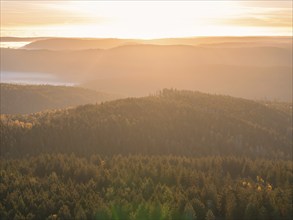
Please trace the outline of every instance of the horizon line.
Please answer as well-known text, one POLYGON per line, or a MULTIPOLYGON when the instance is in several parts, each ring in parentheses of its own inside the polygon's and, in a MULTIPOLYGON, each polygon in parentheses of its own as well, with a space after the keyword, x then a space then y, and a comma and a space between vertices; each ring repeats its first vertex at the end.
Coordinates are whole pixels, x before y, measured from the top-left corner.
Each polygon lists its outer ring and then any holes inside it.
POLYGON ((5 38, 32 38, 30 39, 37 38, 50 38, 73 39, 112 39, 131 40, 151 40, 170 39, 182 39, 201 38, 229 38, 227 37, 234 38, 256 38, 267 37, 271 38, 284 37, 289 38, 291 37, 293 41, 293 34, 291 35, 210 35, 196 36, 176 37, 168 37, 148 38, 136 38, 112 37, 77 37, 73 36, 71 37, 63 36, 65 37, 59 36, 26 36, 22 37, 18 36, 0 36, 0 39, 5 38))

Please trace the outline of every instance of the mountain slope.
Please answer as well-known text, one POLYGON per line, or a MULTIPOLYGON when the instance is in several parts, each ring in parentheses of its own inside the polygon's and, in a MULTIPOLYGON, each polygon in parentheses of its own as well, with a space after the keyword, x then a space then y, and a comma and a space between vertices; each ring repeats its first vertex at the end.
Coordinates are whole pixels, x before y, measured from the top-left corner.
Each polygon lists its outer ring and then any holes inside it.
POLYGON ((145 154, 168 154, 200 156, 205 155, 248 155, 252 157, 278 157, 287 158, 291 156, 292 134, 292 115, 283 112, 252 101, 224 96, 210 95, 197 92, 164 90, 157 95, 141 98, 132 98, 114 101, 98 105, 88 105, 56 112, 26 116, 2 117, 1 124, 2 133, 1 151, 3 155, 12 156, 50 152, 72 152, 85 155, 96 153, 109 155, 134 153, 145 154))
POLYGON ((5 84, 1 83, 1 103, 0 110, 1 114, 25 114, 37 112, 52 109, 56 109, 70 107, 85 104, 100 102, 110 100, 117 98, 113 95, 76 87, 59 86, 41 85, 27 85, 5 84))

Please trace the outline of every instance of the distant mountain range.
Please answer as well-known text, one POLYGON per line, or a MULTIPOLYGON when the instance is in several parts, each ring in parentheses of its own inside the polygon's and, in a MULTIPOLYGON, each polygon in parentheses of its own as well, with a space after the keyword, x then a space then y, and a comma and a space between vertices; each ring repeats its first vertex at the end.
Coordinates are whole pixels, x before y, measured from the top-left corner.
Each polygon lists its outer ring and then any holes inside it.
POLYGON ((286 101, 292 101, 292 48, 263 46, 253 47, 225 47, 221 47, 177 45, 144 45, 140 44, 117 47, 111 49, 71 50, 60 50, 56 51, 50 50, 1 49, 1 71, 28 72, 48 73, 79 83, 83 87, 105 92, 123 94, 127 96, 142 96, 147 95, 163 88, 172 88, 195 90, 219 94, 224 94, 252 99, 266 99, 286 101))
POLYGON ((167 38, 146 40, 136 39, 128 39, 104 38, 96 39, 88 38, 90 39, 78 38, 46 38, 32 39, 28 38, 27 41, 33 41, 24 47, 26 49, 36 49, 59 50, 75 50, 98 49, 108 49, 120 46, 140 44, 167 45, 171 45, 208 46, 218 47, 218 46, 241 47, 268 46, 272 46, 285 47, 290 48, 292 44, 292 40, 291 37, 196 37, 192 38, 167 38))
POLYGON ((144 40, 132 39, 89 39, 67 38, 6 38, 2 36, 1 40, 8 41, 22 41, 26 40, 32 42, 21 49, 13 49, 1 48, 1 72, 34 72, 54 75, 70 82, 77 82, 80 86, 104 92, 123 94, 127 96, 144 96, 164 88, 174 88, 200 91, 219 94, 223 94, 252 99, 264 99, 286 101, 292 101, 292 37, 213 37, 179 38, 144 40))

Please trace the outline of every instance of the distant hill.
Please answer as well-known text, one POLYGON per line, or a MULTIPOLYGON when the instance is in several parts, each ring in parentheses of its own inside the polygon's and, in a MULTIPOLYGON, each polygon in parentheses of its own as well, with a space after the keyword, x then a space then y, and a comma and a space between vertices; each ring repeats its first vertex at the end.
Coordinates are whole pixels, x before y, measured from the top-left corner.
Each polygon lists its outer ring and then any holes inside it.
POLYGON ((43 39, 32 42, 22 48, 27 49, 37 49, 58 50, 75 50, 96 49, 108 49, 114 47, 121 46, 127 44, 137 43, 138 41, 139 40, 115 39, 88 39, 68 38, 51 38, 47 39, 43 39))
POLYGON ((0 41, 3 42, 23 42, 21 41, 31 42, 40 40, 49 39, 45 37, 0 37, 0 41))
POLYGON ((57 109, 71 107, 83 104, 95 103, 99 103, 103 101, 113 100, 119 96, 116 96, 100 92, 98 92, 87 89, 75 87, 61 86, 39 85, 25 85, 7 84, 1 83, 1 105, 0 110, 1 114, 27 114, 47 110, 57 109))
POLYGON ((97 38, 98 39, 90 38, 89 39, 83 38, 49 38, 37 39, 32 42, 24 47, 24 49, 32 49, 61 50, 75 50, 98 49, 108 49, 113 48, 119 46, 135 44, 142 44, 165 45, 183 45, 196 46, 201 45, 213 47, 213 46, 217 47, 220 46, 245 47, 276 46, 280 46, 288 48, 291 48, 292 44, 292 41, 290 37, 195 37, 191 38, 172 38, 152 39, 148 40, 136 39, 97 38))
POLYGON ((41 50, 23 50, 1 49, 1 71, 29 72, 48 73, 63 77, 69 81, 80 82, 85 87, 96 90, 111 93, 124 94, 128 96, 144 96, 163 88, 173 88, 202 91, 212 93, 223 94, 252 99, 276 99, 282 101, 292 101, 292 48, 274 47, 269 46, 261 47, 207 47, 179 45, 144 45, 140 44, 123 46, 105 50, 97 49, 72 51, 68 50, 59 51, 41 50))
POLYGON ((276 108, 252 101, 227 96, 211 95, 198 92, 168 90, 164 90, 154 95, 142 98, 131 98, 108 102, 101 104, 80 106, 76 108, 58 111, 34 114, 27 116, 2 116, 1 137, 1 154, 8 156, 21 156, 29 154, 50 153, 75 153, 81 155, 88 155, 95 153, 104 155, 123 154, 167 154, 196 156, 217 155, 232 155, 256 157, 283 158, 291 159, 292 137, 292 115, 285 111, 281 111, 276 108))

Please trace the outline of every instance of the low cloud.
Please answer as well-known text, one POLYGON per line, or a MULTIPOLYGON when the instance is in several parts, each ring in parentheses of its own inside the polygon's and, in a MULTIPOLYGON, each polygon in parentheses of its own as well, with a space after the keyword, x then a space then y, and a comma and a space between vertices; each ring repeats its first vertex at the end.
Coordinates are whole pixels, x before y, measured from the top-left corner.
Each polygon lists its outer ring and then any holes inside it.
POLYGON ((257 17, 241 17, 243 18, 238 18, 228 19, 222 20, 222 23, 231 25, 240 26, 249 26, 256 27, 254 26, 261 27, 292 27, 292 20, 288 18, 270 17, 261 18, 257 17))

